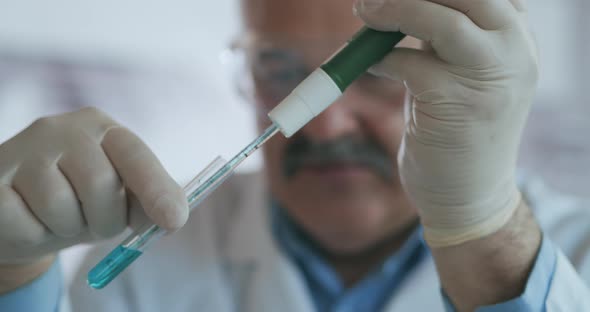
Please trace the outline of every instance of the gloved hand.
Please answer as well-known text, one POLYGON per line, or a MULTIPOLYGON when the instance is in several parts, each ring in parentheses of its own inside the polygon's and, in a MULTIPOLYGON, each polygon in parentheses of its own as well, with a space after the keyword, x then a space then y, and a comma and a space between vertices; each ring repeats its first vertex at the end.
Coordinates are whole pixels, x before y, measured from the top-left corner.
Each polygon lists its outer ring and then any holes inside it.
POLYGON ((404 82, 409 93, 406 127, 398 157, 402 182, 407 193, 420 212, 425 238, 431 247, 455 245, 494 233, 507 223, 520 203, 521 196, 515 182, 515 168, 521 133, 525 124, 537 82, 538 72, 537 50, 526 23, 526 10, 521 0, 358 0, 355 4, 355 11, 369 26, 379 30, 399 31, 427 42, 425 50, 396 49, 379 64, 372 69, 374 73, 404 82))
POLYGON ((76 112, 40 119, 11 139, 0 146, 0 265, 8 264, 31 263, 63 248, 79 243, 112 236, 123 231, 130 221, 130 206, 143 207, 146 215, 163 228, 173 230, 183 225, 188 217, 187 202, 182 190, 166 172, 149 148, 136 136, 96 109, 87 108, 76 112), (133 206, 134 199, 140 203, 133 206))

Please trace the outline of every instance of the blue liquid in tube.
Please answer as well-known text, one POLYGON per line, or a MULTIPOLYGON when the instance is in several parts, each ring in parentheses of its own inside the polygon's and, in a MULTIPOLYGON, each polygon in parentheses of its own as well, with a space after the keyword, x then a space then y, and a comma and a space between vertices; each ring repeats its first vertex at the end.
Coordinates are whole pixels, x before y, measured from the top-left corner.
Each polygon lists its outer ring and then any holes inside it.
POLYGON ((143 253, 138 250, 124 247, 120 245, 115 249, 89 272, 87 278, 88 284, 95 289, 102 289, 138 257, 143 253))

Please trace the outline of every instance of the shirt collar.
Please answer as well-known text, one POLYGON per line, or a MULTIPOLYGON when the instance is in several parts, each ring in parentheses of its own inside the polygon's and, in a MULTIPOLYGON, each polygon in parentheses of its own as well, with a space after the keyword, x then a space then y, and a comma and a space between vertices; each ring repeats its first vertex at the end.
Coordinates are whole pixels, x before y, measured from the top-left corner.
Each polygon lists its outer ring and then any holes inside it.
MULTIPOLYGON (((342 284, 336 273, 326 262, 317 249, 305 234, 299 228, 279 204, 275 202, 271 205, 272 229, 274 237, 282 251, 299 265, 306 275, 317 283, 321 283, 326 290, 332 293, 342 292, 343 288, 342 284)), ((416 262, 416 255, 420 253, 419 259, 428 251, 423 238, 421 225, 417 227, 399 249, 386 259, 380 267, 370 275, 391 276, 398 275, 400 270, 409 270, 416 262)))

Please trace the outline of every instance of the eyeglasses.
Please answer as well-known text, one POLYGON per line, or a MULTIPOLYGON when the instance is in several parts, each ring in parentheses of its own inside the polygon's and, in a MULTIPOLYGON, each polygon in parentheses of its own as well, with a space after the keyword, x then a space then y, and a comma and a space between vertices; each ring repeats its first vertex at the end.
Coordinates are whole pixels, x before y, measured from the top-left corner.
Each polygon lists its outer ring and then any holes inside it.
MULTIPOLYGON (((234 75, 239 91, 250 101, 256 104, 261 113, 267 113, 283 99, 304 79, 330 55, 336 51, 340 43, 329 44, 324 40, 313 38, 305 40, 298 40, 297 43, 288 41, 284 38, 262 39, 250 34, 240 38, 225 55, 225 61, 233 67, 234 75)), ((375 76, 366 72, 349 87, 362 96, 365 102, 378 103, 377 105, 398 105, 405 92, 405 88, 401 83, 375 76)))

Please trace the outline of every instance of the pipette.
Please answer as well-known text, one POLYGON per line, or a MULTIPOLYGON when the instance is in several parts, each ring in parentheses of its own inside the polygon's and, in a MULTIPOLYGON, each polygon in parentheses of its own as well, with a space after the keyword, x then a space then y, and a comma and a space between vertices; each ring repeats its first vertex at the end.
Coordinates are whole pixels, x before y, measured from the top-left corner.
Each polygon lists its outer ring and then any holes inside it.
MULTIPOLYGON (((282 101, 267 115, 273 123, 257 138, 226 163, 219 157, 212 162, 184 188, 188 203, 191 211, 228 178, 243 161, 279 131, 288 138, 337 100, 351 83, 390 52, 406 35, 398 32, 383 32, 364 27, 355 34, 349 42, 323 64, 315 70, 303 81, 282 101)), ((142 254, 149 244, 165 234, 165 230, 152 223, 146 223, 128 237, 92 269, 88 273, 88 283, 92 288, 102 289, 142 254)))

